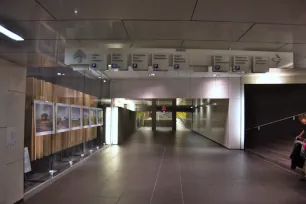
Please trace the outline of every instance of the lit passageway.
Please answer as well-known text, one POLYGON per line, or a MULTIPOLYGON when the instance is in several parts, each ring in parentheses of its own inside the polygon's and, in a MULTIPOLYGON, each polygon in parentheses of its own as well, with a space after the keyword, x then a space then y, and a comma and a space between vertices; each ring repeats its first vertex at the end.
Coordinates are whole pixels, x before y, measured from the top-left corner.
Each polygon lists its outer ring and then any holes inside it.
POLYGON ((228 150, 197 134, 189 131, 178 131, 174 133, 170 131, 158 131, 154 133, 147 128, 142 128, 136 132, 124 146, 111 146, 93 156, 85 164, 26 201, 27 204, 77 203, 100 204, 178 204, 229 203, 238 204, 242 203, 287 204, 306 204, 306 184, 298 181, 299 176, 266 162, 259 158, 240 151, 228 150))

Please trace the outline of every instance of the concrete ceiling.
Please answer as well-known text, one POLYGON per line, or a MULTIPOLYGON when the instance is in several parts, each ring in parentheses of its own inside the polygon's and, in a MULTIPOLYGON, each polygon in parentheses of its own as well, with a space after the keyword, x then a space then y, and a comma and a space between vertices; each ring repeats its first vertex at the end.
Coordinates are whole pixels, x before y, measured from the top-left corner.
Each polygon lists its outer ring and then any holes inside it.
POLYGON ((0 56, 4 57, 13 61, 29 61, 27 57, 33 55, 38 49, 40 53, 53 53, 55 49, 59 56, 63 55, 65 46, 82 45, 98 45, 108 47, 157 48, 215 49, 225 50, 229 49, 240 50, 290 52, 295 45, 306 48, 306 15, 305 11, 306 1, 297 0, 186 0, 63 0, 1 0, 0 13, 0 22, 27 39, 23 42, 13 42, 0 35, 0 56), (45 44, 49 49, 43 49, 45 44))

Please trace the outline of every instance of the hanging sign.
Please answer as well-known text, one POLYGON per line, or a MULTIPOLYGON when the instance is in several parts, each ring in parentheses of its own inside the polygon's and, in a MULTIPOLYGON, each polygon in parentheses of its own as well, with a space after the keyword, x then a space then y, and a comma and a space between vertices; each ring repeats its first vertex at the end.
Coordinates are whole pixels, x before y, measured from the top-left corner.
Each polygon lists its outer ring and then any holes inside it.
POLYGON ((230 57, 228 56, 214 56, 213 59, 213 71, 216 72, 228 72, 230 68, 230 57))
POLYGON ((66 48, 65 51, 65 64, 69 66, 70 65, 88 65, 92 68, 101 71, 106 70, 106 65, 107 65, 105 52, 102 52, 104 51, 99 49, 81 48, 66 48))
POLYGON ((253 57, 253 72, 256 73, 264 73, 269 71, 269 57, 267 56, 257 56, 253 57))
POLYGON ((180 69, 184 69, 188 68, 188 58, 186 54, 187 53, 177 53, 173 54, 173 68, 176 70, 180 69))
POLYGON ((153 54, 152 61, 152 65, 154 70, 168 70, 169 64, 169 54, 153 54))
POLYGON ((128 69, 127 62, 127 58, 125 54, 121 53, 112 53, 111 56, 111 68, 114 69, 122 70, 126 70, 128 69))
POLYGON ((146 54, 135 53, 133 54, 132 55, 132 68, 135 70, 148 70, 148 55, 146 54))
POLYGON ((233 64, 232 71, 235 72, 248 72, 250 70, 251 64, 249 57, 250 56, 234 56, 233 59, 233 64))

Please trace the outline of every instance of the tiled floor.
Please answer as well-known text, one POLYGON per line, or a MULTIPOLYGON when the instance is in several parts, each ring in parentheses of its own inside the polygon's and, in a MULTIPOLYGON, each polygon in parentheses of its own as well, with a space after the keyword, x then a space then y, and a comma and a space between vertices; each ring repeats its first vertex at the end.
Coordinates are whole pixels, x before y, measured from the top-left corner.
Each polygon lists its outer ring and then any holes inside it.
POLYGON ((225 149, 197 134, 187 131, 179 131, 175 134, 167 131, 161 131, 154 133, 143 129, 134 134, 130 141, 125 146, 113 146, 95 155, 82 166, 25 202, 29 204, 73 204, 176 204, 202 204, 207 203, 216 204, 221 203, 246 204, 306 204, 306 184, 298 181, 299 177, 291 173, 267 163, 256 156, 249 155, 241 151, 232 151, 225 149))

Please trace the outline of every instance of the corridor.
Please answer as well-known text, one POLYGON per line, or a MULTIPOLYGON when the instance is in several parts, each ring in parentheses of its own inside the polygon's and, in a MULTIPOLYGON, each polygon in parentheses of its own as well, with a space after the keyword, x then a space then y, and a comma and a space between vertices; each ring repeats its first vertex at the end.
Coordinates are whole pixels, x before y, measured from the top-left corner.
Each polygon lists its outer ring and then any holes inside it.
POLYGON ((259 203, 268 204, 306 204, 306 183, 299 182, 299 177, 294 174, 274 166, 256 157, 240 151, 228 150, 201 136, 189 131, 179 131, 172 133, 162 129, 155 133, 144 128, 137 131, 124 146, 111 146, 93 156, 85 164, 26 201, 27 204, 49 204, 58 203, 73 204, 183 204, 200 204, 207 203, 215 204, 222 203, 245 204, 259 203))

